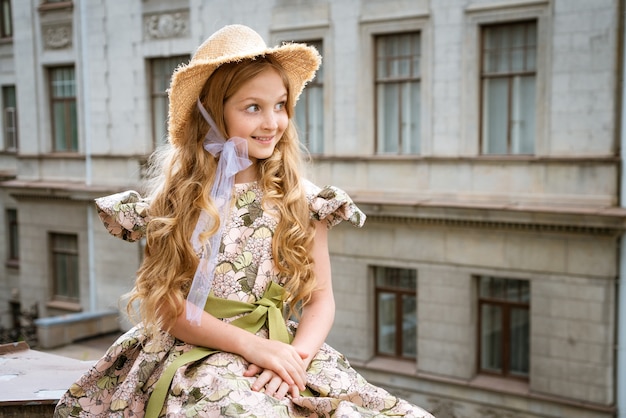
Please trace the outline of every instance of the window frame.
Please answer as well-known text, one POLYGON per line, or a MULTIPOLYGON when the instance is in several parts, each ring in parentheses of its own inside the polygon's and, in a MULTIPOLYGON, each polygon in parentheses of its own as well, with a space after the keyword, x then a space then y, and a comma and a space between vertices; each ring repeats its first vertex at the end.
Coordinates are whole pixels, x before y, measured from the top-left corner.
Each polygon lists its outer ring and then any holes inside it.
MULTIPOLYGON (((531 358, 529 349, 528 356, 529 369, 527 375, 511 374, 510 367, 510 315, 512 308, 528 310, 529 326, 531 321, 530 317, 531 309, 531 281, 524 279, 508 278, 492 276, 476 276, 477 292, 477 307, 478 311, 477 332, 477 369, 479 374, 486 375, 495 376, 508 379, 513 379, 527 382, 530 378, 530 366, 531 358), (499 373, 492 370, 483 368, 481 359, 482 355, 482 309, 484 305, 497 306, 502 309, 501 328, 502 326, 501 344, 502 372, 499 373), (505 283, 510 282, 526 282, 528 286, 529 300, 527 303, 502 299, 483 297, 480 290, 481 278, 491 278, 505 280, 505 283)), ((528 339, 529 348, 531 335, 529 330, 528 339)))
POLYGON ((403 352, 404 340, 403 313, 403 296, 413 296, 416 306, 416 340, 418 331, 417 308, 417 287, 418 273, 416 269, 403 267, 377 266, 371 266, 374 284, 374 352, 375 356, 403 360, 417 361, 417 341, 415 341, 416 349, 415 356, 406 356, 403 352), (379 340, 381 324, 379 322, 379 295, 383 293, 395 294, 395 353, 391 354, 380 351, 379 340), (405 270, 414 274, 415 286, 413 290, 398 287, 382 285, 378 285, 377 280, 377 270, 405 270))
MULTIPOLYGON (((534 155, 537 141, 536 134, 536 128, 533 137, 533 153, 519 153, 513 152, 512 135, 512 101, 513 97, 512 86, 515 77, 520 77, 532 75, 535 80, 535 97, 537 94, 536 87, 539 70, 537 63, 537 56, 535 56, 535 67, 534 71, 520 71, 518 72, 510 71, 506 73, 494 75, 485 74, 484 65, 484 56, 485 48, 486 30, 490 28, 506 27, 509 26, 534 24, 536 34, 538 25, 536 19, 528 19, 519 21, 490 23, 480 25, 479 75, 480 79, 479 94, 479 128, 480 154, 484 156, 530 156, 534 155), (506 79, 508 94, 507 98, 506 143, 506 153, 487 152, 484 138, 485 122, 487 115, 485 115, 485 104, 484 89, 486 80, 497 79, 506 79)), ((535 46, 535 54, 538 54, 539 38, 535 46)), ((536 118, 537 110, 537 103, 535 99, 535 104, 533 108, 536 118)), ((527 58, 525 54, 524 61, 527 58)))
POLYGON ((391 157, 412 158, 418 159, 432 154, 433 147, 431 118, 432 98, 431 55, 433 49, 432 40, 432 23, 428 14, 420 14, 419 16, 403 17, 375 20, 361 20, 360 25, 360 36, 361 44, 359 65, 360 69, 358 85, 363 87, 356 90, 356 115, 372 115, 358 120, 356 136, 360 138, 356 154, 367 157, 387 159, 391 157), (420 37, 420 88, 419 101, 420 105, 419 120, 420 154, 377 154, 377 138, 375 88, 375 47, 375 36, 384 35, 400 34, 406 32, 418 32, 420 37))
MULTIPOLYGON (((422 40, 421 34, 419 30, 409 31, 379 34, 374 35, 373 43, 374 47, 374 126, 375 147, 374 152, 377 155, 389 156, 387 155, 421 155, 421 138, 418 132, 417 145, 418 150, 415 152, 403 152, 404 148, 402 130, 402 126, 405 120, 402 116, 402 112, 398 112, 398 137, 396 137, 398 152, 385 152, 381 151, 381 145, 383 141, 379 136, 378 131, 380 121, 382 117, 378 111, 380 98, 378 94, 380 85, 397 85, 400 92, 403 86, 407 84, 417 83, 419 87, 418 91, 421 91, 422 83, 421 71, 422 40), (380 76, 378 72, 379 64, 378 48, 379 42, 384 38, 398 37, 405 35, 415 35, 418 48, 418 55, 416 60, 418 61, 418 72, 416 77, 412 75, 413 63, 412 54, 409 63, 410 68, 408 76, 393 78, 380 76)), ((422 95, 418 93, 419 109, 422 107, 421 103, 422 95)), ((420 116, 418 113, 418 131, 421 123, 420 116)), ((398 103, 398 109, 403 109, 402 102, 398 103)), ((402 95, 399 93, 398 100, 402 100, 402 95)), ((391 62, 387 59, 387 65, 391 62)), ((398 55, 393 57, 397 59, 398 55)))
POLYGON ((77 74, 75 65, 70 65, 64 65, 48 67, 49 108, 51 124, 51 136, 52 144, 51 148, 53 153, 78 153, 80 148, 78 96, 78 87, 77 74), (53 72, 70 68, 73 72, 74 96, 69 96, 55 97, 53 83, 53 72), (54 112, 54 107, 55 103, 64 103, 64 114, 65 134, 64 141, 66 149, 57 149, 57 142, 56 133, 57 121, 54 112), (71 122, 71 104, 74 103, 76 113, 75 118, 75 127, 71 122), (72 133, 74 129, 76 132, 76 145, 74 148, 72 133))
POLYGON ((79 246, 79 239, 78 234, 70 233, 48 232, 48 251, 50 256, 51 276, 52 285, 51 288, 51 299, 54 301, 79 304, 80 300, 80 269, 79 246), (73 277, 58 277, 57 265, 58 257, 70 257, 73 261, 72 266, 73 268, 68 275, 73 277), (72 238, 75 245, 74 249, 63 247, 57 247, 56 238, 72 238), (61 280, 65 280, 66 288, 71 289, 63 294, 59 291, 61 280), (72 292, 76 296, 71 296, 72 292))
MULTIPOLYGON (((518 159, 528 155, 506 154, 481 154, 480 109, 482 105, 480 96, 481 42, 481 26, 535 20, 537 25, 537 39, 551 39, 552 22, 548 1, 506 6, 499 4, 488 5, 476 4, 470 5, 465 8, 465 17, 463 37, 465 47, 462 59, 462 71, 464 75, 462 85, 462 124, 465 128, 461 130, 460 153, 464 155, 490 159, 495 157, 506 159, 518 159)), ((548 68, 551 51, 551 42, 538 42, 536 61, 537 74, 535 87, 536 91, 535 98, 536 103, 546 103, 551 81, 549 71, 541 71, 548 68)), ((535 143, 533 157, 548 155, 550 150, 549 122, 546 112, 541 111, 540 106, 536 106, 535 121, 535 143)))

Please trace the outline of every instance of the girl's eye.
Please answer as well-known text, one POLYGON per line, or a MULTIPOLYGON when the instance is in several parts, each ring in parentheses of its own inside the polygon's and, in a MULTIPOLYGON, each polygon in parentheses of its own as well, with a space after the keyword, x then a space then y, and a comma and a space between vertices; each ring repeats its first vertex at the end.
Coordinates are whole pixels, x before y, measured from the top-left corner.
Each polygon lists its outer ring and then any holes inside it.
POLYGON ((277 104, 276 103, 275 109, 278 110, 283 110, 285 107, 286 103, 285 102, 281 102, 277 104))
POLYGON ((258 105, 254 104, 249 106, 246 109, 246 111, 252 113, 258 111, 260 109, 258 105))

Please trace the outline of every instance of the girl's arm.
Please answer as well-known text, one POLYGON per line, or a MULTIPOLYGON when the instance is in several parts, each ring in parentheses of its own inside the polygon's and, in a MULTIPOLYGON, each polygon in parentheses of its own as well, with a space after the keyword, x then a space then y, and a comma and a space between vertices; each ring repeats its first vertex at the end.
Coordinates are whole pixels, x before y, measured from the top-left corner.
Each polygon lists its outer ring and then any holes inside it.
MULTIPOLYGON (((303 309, 295 338, 292 342, 292 346, 300 353, 305 353, 304 361, 306 369, 324 342, 334 321, 335 305, 332 288, 330 263, 327 240, 327 228, 325 222, 319 220, 316 224, 315 236, 311 254, 315 264, 316 289, 312 294, 311 299, 303 309)), ((259 375, 251 388, 258 391, 264 389, 265 393, 279 399, 283 398, 285 394, 289 393, 294 397, 298 397, 298 388, 283 379, 271 370, 264 369, 260 364, 252 363, 244 375, 249 376, 259 375)))
POLYGON ((184 309, 182 314, 178 316, 169 332, 177 338, 190 344, 207 347, 240 355, 249 362, 274 372, 284 381, 303 390, 305 386, 306 375, 305 371, 307 363, 303 360, 308 353, 298 350, 295 346, 276 341, 263 338, 220 320, 206 312, 202 312, 201 325, 199 326, 190 323, 186 318, 186 313, 184 309))
POLYGON ((332 286, 330 260, 327 241, 328 231, 325 221, 316 222, 315 236, 312 249, 312 255, 316 280, 316 286, 309 303, 304 306, 295 337, 291 344, 300 352, 306 353, 305 363, 307 367, 324 342, 333 324, 335 312, 335 304, 332 286))

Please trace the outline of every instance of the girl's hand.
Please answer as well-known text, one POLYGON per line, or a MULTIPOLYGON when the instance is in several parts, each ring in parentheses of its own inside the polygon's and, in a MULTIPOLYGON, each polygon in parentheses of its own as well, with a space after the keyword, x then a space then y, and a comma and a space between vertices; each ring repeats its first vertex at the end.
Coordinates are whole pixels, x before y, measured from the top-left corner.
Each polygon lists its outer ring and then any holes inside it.
POLYGON ((264 389, 264 393, 279 400, 283 399, 288 392, 294 398, 299 396, 299 388, 295 385, 290 385, 282 379, 274 372, 268 369, 263 370, 262 368, 254 364, 250 364, 246 371, 244 372, 244 376, 251 377, 258 374, 258 377, 252 385, 252 390, 257 391, 264 389))
MULTIPOLYGON (((249 362, 258 367, 257 372, 262 370, 263 382, 260 387, 264 387, 275 377, 277 377, 288 386, 288 391, 293 392, 294 387, 297 394, 298 390, 304 390, 306 378, 306 364, 304 360, 308 355, 298 350, 292 345, 259 337, 254 341, 258 344, 251 344, 245 352, 241 354, 249 362), (268 378, 267 372, 273 372, 274 376, 268 378)), ((278 390, 280 386, 276 380, 272 385, 271 389, 278 390)))

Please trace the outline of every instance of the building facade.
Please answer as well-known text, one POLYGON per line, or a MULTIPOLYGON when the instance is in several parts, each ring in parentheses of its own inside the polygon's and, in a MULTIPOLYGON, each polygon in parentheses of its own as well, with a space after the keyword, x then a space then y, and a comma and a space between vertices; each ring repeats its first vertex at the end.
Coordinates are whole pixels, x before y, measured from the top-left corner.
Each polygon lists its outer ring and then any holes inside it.
MULTIPOLYGON (((0 248, 6 259, 0 271, 0 308, 17 297, 24 306, 37 305, 42 317, 118 308, 119 297, 131 288, 142 255, 141 243, 124 243, 107 235, 92 205, 96 197, 139 186, 147 156, 165 140, 169 75, 178 64, 186 62, 203 39, 226 24, 243 22, 272 43, 295 40, 317 46, 324 64, 299 101, 296 116, 302 139, 312 156, 308 177, 319 185, 332 184, 347 190, 369 218, 362 230, 340 225, 329 234, 337 312, 329 340, 368 379, 430 410, 438 417, 612 417, 623 410, 621 371, 620 271, 626 263, 621 243, 626 212, 622 207, 622 95, 624 4, 619 0, 231 0, 12 0, 0 0, 0 76, 2 119, 0 162, 0 248)), ((9 326, 9 312, 1 308, 3 326, 9 326)))

